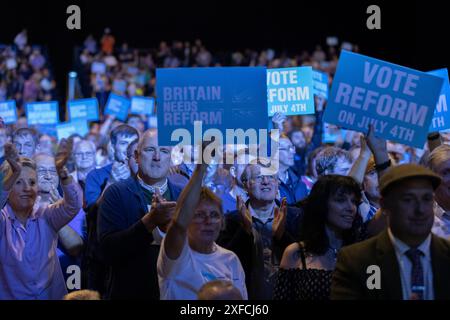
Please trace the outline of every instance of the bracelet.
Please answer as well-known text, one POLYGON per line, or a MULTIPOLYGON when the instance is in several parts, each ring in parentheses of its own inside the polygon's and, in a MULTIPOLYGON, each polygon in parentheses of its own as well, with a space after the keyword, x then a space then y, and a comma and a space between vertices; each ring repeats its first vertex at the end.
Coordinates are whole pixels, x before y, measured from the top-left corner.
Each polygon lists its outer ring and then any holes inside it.
POLYGON ((385 169, 386 169, 391 166, 391 161, 389 158, 389 160, 385 162, 380 164, 376 164, 375 167, 375 168, 377 171, 381 171, 385 169))

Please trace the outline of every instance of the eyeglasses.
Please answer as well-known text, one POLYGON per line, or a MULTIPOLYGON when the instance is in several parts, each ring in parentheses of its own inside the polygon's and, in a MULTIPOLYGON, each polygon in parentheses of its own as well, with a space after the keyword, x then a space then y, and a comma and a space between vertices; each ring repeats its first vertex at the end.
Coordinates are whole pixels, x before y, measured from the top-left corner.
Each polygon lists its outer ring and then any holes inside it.
POLYGON ((217 223, 222 220, 222 216, 220 213, 216 212, 215 212, 208 214, 204 212, 200 212, 195 214, 192 220, 195 223, 201 223, 205 222, 208 217, 210 219, 208 220, 212 223, 217 223))
POLYGON ((276 179, 277 178, 273 175, 260 175, 258 176, 251 179, 251 180, 258 183, 262 183, 265 177, 269 182, 274 182, 276 179))
POLYGON ((81 152, 77 152, 79 153, 74 153, 73 155, 78 158, 80 158, 84 156, 85 157, 92 157, 96 154, 93 152, 87 152, 83 153, 81 152))
POLYGON ((37 174, 41 176, 43 176, 47 174, 54 175, 58 174, 57 173, 56 169, 37 169, 37 174))

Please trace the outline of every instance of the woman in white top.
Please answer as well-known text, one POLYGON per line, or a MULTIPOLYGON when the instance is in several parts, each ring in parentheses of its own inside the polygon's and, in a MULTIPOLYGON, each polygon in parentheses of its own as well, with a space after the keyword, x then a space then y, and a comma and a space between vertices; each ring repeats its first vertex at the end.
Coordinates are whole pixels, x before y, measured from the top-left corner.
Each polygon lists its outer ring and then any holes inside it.
POLYGON ((197 294, 202 285, 212 280, 229 280, 239 291, 244 299, 248 298, 245 283, 245 275, 239 259, 234 253, 219 246, 215 242, 218 237, 223 225, 223 216, 221 200, 208 189, 202 186, 202 180, 208 166, 204 162, 197 166, 189 182, 178 199, 175 216, 162 243, 157 265, 161 300, 169 300, 180 299, 193 300, 197 299, 197 294))

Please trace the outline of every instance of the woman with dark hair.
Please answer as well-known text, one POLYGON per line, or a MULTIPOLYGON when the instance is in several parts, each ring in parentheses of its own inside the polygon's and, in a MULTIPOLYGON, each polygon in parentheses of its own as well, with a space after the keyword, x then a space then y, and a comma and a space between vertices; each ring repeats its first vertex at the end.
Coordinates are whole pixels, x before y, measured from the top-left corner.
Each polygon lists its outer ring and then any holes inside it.
POLYGON ((284 252, 277 278, 274 294, 274 300, 322 300, 329 299, 332 273, 335 267, 337 254, 341 247, 355 242, 358 216, 357 212, 361 197, 361 191, 357 182, 352 177, 336 175, 326 175, 319 178, 313 187, 309 196, 299 204, 303 210, 304 214, 300 230, 302 241, 288 246, 284 252))

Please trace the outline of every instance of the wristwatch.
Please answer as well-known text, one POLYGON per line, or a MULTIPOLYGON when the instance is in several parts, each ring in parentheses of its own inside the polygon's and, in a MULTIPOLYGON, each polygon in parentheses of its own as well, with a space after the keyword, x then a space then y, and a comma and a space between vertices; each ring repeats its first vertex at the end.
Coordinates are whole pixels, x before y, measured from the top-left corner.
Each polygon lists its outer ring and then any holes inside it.
POLYGON ((430 133, 427 137, 428 140, 436 140, 440 138, 440 136, 439 132, 432 132, 434 133, 430 133))
POLYGON ((375 168, 377 171, 381 171, 385 169, 386 169, 391 166, 391 161, 389 158, 389 160, 385 162, 380 164, 376 164, 375 167, 375 168))

